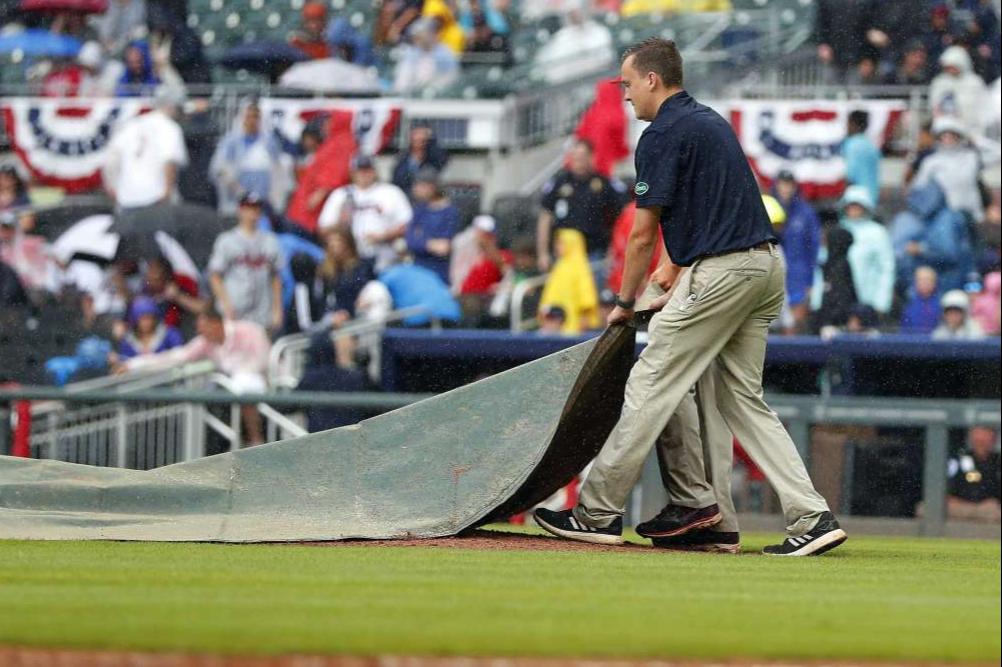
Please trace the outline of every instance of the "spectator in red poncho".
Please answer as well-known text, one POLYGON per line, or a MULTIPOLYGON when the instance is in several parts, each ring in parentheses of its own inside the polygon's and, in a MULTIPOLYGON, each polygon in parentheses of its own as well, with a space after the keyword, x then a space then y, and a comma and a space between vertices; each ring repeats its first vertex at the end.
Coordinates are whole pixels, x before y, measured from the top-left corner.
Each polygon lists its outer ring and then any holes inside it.
POLYGON ((325 35, 327 28, 327 8, 322 2, 308 2, 303 6, 301 16, 301 28, 289 38, 289 44, 300 50, 311 59, 323 59, 331 57, 331 51, 325 35))
MULTIPOLYGON (((614 294, 618 294, 621 286, 627 243, 632 229, 636 206, 635 202, 631 201, 621 212, 614 225, 612 239, 609 250, 609 263, 610 269, 607 284, 608 289, 614 294)), ((659 229, 659 240, 646 275, 648 278, 657 267, 662 255, 663 243, 659 229)), ((641 287, 641 293, 646 285, 646 278, 641 287)))
POLYGON ((326 136, 309 163, 303 170, 286 212, 288 219, 310 234, 315 234, 317 230, 318 218, 328 195, 334 190, 350 183, 349 167, 351 159, 356 152, 357 146, 351 127, 352 113, 345 111, 333 111, 328 121, 326 136))
POLYGON ((622 94, 615 80, 602 80, 596 86, 595 100, 582 117, 574 133, 576 138, 588 141, 593 146, 594 170, 607 178, 611 176, 616 164, 630 154, 627 138, 628 123, 621 98, 622 94))

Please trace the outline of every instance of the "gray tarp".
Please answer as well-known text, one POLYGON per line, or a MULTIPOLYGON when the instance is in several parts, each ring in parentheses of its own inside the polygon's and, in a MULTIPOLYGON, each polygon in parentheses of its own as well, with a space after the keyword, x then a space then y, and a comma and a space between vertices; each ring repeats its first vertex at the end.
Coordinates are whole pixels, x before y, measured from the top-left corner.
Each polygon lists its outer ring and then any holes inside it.
POLYGON ((464 387, 351 426, 147 471, 87 466, 56 461, 0 457, 0 539, 87 539, 251 542, 447 536, 528 509, 567 483, 598 451, 617 419, 634 349, 633 329, 619 326, 593 340, 464 387))

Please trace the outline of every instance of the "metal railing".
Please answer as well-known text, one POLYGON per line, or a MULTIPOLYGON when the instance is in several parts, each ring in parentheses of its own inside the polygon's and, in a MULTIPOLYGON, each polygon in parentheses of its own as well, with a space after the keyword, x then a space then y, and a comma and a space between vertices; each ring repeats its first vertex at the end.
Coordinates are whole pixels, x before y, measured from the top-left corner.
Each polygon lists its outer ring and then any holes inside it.
MULTIPOLYGON (((207 438, 213 435, 223 438, 231 451, 242 445, 242 427, 239 401, 229 404, 228 422, 214 414, 202 403, 190 401, 135 400, 137 396, 159 391, 168 392, 173 398, 218 387, 233 396, 239 393, 228 377, 216 372, 212 362, 195 362, 170 371, 132 373, 75 383, 67 386, 58 400, 35 402, 32 406, 31 449, 34 456, 85 464, 147 469, 205 456, 207 438), (102 394, 108 398, 104 402, 76 404, 75 397, 91 397, 102 394)), ((307 434, 302 425, 262 401, 256 406, 264 422, 267 441, 307 434)))
MULTIPOLYGON (((537 321, 536 314, 526 317, 524 312, 526 299, 532 293, 544 287, 550 274, 546 273, 526 279, 518 283, 512 290, 509 306, 509 330, 513 333, 520 333, 533 329, 537 321)), ((608 266, 608 260, 602 260, 589 263, 593 274, 598 274, 604 271, 608 266)), ((598 285, 599 292, 603 286, 598 285)))
MULTIPOLYGON (((358 337, 360 343, 370 352, 370 362, 369 370, 372 380, 378 382, 381 365, 381 348, 382 334, 389 324, 401 322, 411 317, 430 314, 425 306, 415 306, 388 312, 386 316, 371 320, 354 320, 337 329, 328 329, 332 345, 341 338, 358 337)), ((302 376, 305 364, 305 354, 313 338, 322 331, 293 334, 282 337, 274 342, 269 355, 268 370, 269 385, 275 388, 294 388, 302 376)), ((437 318, 431 316, 431 327, 437 330, 441 325, 437 318)))

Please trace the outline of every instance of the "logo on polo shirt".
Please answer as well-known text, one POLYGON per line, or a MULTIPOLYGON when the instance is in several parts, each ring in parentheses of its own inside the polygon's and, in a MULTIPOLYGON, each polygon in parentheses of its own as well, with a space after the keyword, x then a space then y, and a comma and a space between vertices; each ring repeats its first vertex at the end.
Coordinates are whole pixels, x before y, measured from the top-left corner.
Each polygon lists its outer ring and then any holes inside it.
POLYGON ((641 196, 645 194, 649 189, 649 185, 646 183, 641 181, 636 183, 634 190, 636 195, 641 196))

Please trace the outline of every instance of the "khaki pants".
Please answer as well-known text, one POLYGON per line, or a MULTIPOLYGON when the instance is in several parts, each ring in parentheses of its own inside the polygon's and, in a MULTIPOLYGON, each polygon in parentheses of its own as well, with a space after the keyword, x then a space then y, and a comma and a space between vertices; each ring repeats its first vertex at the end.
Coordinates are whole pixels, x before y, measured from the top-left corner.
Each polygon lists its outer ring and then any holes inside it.
POLYGON ((795 446, 779 420, 763 401, 761 382, 769 324, 779 315, 784 299, 785 269, 776 249, 750 250, 699 260, 683 274, 670 302, 652 318, 648 331, 649 341, 630 374, 620 420, 599 454, 581 490, 575 514, 579 521, 601 527, 622 515, 628 495, 635 486, 650 448, 660 437, 659 453, 668 463, 668 483, 671 501, 691 507, 707 506, 721 497, 709 480, 722 487, 729 478, 731 442, 712 430, 719 421, 710 413, 704 421, 712 433, 697 444, 693 427, 693 409, 700 409, 690 391, 701 379, 705 397, 714 394, 716 400, 702 403, 715 403, 721 418, 769 480, 779 496, 790 536, 798 536, 809 530, 828 506, 815 490, 795 446), (677 427, 663 432, 682 406, 677 427), (728 461, 726 476, 721 461, 728 461))

